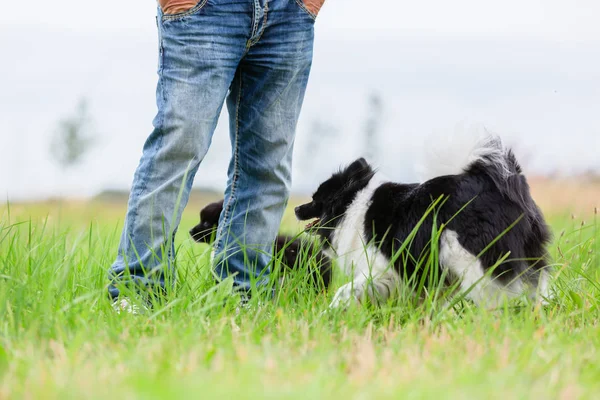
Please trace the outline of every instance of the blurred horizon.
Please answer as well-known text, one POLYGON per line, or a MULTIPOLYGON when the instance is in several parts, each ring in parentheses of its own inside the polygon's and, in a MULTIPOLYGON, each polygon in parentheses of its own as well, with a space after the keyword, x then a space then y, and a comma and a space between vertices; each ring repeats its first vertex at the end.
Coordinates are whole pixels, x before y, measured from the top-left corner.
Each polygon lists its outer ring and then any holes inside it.
MULTIPOLYGON (((575 1, 567 5, 557 1, 537 1, 524 4, 512 0, 494 5, 464 0, 449 4, 438 0, 404 5, 388 0, 381 0, 369 8, 354 0, 328 0, 317 22, 313 69, 298 130, 294 166, 294 193, 307 193, 340 166, 367 152, 387 176, 402 181, 414 181, 421 148, 432 140, 452 134, 457 124, 481 124, 498 134, 513 147, 529 176, 568 176, 600 171, 600 25, 595 22, 600 4, 590 1, 575 1)), ((155 98, 157 46, 154 5, 138 0, 123 5, 118 13, 68 0, 60 8, 46 2, 22 19, 8 9, 0 18, 0 47, 6 56, 0 67, 0 118, 4 151, 0 161, 0 195, 13 201, 57 197, 89 197, 106 190, 128 190, 155 112, 155 98), (73 114, 81 99, 87 100, 94 142, 80 164, 63 169, 51 158, 50 145, 61 121, 73 114)), ((197 175, 195 188, 224 189, 230 150, 226 112, 221 117, 212 146, 197 175)))

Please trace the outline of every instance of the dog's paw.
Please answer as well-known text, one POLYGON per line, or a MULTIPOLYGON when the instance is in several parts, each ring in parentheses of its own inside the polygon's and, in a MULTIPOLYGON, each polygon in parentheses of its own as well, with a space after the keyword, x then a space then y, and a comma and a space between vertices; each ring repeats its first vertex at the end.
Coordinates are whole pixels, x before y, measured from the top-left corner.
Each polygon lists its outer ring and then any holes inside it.
POLYGON ((334 309, 346 309, 352 302, 361 304, 362 292, 363 292, 360 287, 355 286, 352 282, 346 284, 339 288, 330 304, 329 308, 334 309))

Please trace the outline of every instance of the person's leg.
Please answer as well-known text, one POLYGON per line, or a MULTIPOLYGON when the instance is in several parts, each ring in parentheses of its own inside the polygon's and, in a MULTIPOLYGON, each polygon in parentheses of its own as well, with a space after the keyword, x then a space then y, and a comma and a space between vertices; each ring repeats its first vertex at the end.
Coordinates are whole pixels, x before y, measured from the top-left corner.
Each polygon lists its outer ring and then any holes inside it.
POLYGON ((225 195, 224 209, 221 213, 215 246, 216 272, 222 279, 233 274, 235 287, 248 290, 253 281, 260 285, 266 281, 272 246, 280 225, 282 215, 288 199, 291 183, 291 166, 295 131, 311 67, 314 31, 314 18, 295 0, 269 0, 267 10, 264 0, 256 0, 257 8, 253 35, 248 42, 248 51, 239 66, 227 102, 230 118, 230 130, 233 154, 228 173, 228 182, 225 195))
POLYGON ((158 15, 160 54, 157 91, 158 112, 154 121, 154 130, 145 143, 142 156, 134 177, 124 226, 116 260, 109 272, 110 283, 109 294, 113 299, 119 296, 119 287, 133 282, 142 286, 165 286, 167 268, 172 266, 173 248, 172 238, 178 226, 182 212, 187 202, 194 175, 209 147, 219 114, 238 65, 246 50, 246 38, 251 26, 251 1, 242 4, 238 1, 224 0, 215 3, 202 0, 191 10, 175 15, 158 15))

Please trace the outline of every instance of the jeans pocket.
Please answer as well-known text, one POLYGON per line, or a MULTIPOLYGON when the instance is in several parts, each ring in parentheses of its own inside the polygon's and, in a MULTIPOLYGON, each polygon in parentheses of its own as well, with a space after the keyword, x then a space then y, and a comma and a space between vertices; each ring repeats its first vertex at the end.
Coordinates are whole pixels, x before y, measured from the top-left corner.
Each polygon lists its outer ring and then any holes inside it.
POLYGON ((163 13, 162 16, 162 21, 173 20, 184 18, 184 17, 189 16, 197 12, 204 7, 208 0, 199 0, 196 4, 196 5, 187 10, 175 13, 170 14, 168 13, 163 13))
POLYGON ((299 7, 310 16, 313 20, 316 19, 319 12, 325 1, 326 0, 295 0, 299 7))

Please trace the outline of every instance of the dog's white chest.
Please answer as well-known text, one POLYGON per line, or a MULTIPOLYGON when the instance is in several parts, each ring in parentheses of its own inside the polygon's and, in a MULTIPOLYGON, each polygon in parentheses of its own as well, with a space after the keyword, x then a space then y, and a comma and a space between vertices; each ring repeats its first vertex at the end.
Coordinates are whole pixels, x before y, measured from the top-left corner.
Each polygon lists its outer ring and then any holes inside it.
POLYGON ((343 218, 337 227, 333 235, 333 246, 340 266, 346 274, 353 275, 364 273, 370 269, 373 257, 368 257, 374 252, 369 250, 370 245, 365 234, 365 224, 366 216, 374 191, 385 181, 381 177, 376 175, 371 180, 367 186, 357 194, 355 198, 349 206, 343 218))

